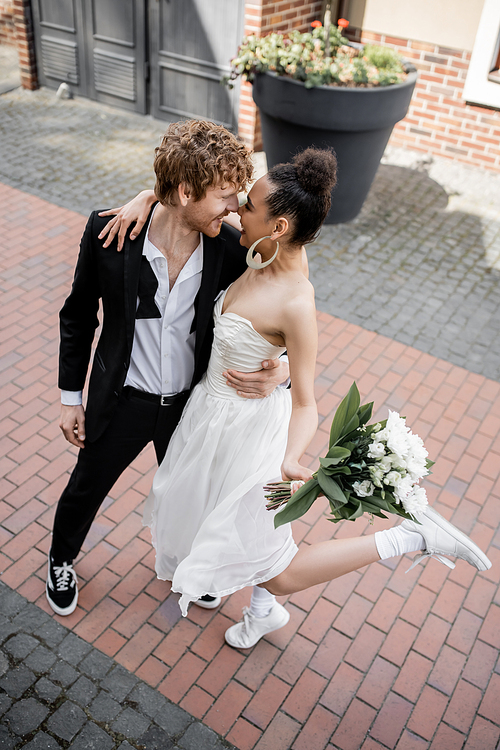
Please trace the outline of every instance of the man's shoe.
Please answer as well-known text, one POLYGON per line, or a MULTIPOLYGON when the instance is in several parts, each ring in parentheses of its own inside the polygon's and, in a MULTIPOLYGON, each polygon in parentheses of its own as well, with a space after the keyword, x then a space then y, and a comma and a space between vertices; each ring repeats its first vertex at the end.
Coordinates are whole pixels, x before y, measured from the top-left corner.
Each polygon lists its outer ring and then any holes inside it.
POLYGON ((431 507, 427 506, 424 511, 416 516, 419 523, 406 519, 400 524, 404 528, 421 534, 425 542, 425 548, 420 554, 416 556, 412 565, 409 570, 429 556, 433 557, 451 568, 455 567, 454 563, 441 556, 448 555, 464 560, 481 571, 489 569, 492 563, 482 551, 471 539, 443 517, 431 507))
POLYGON ((266 617, 258 618, 251 614, 249 608, 245 607, 243 610, 243 619, 238 623, 229 628, 225 634, 225 640, 231 646, 237 648, 249 648, 255 645, 263 636, 280 628, 285 626, 288 622, 290 618, 289 612, 279 603, 275 602, 270 612, 266 617))
POLYGON ((205 595, 200 598, 193 603, 198 606, 205 609, 214 609, 218 607, 221 603, 222 599, 221 597, 214 597, 209 595, 205 595))
POLYGON ((64 616, 70 615, 76 609, 78 598, 78 594, 77 577, 72 565, 72 561, 66 561, 56 565, 49 552, 48 563, 48 573, 46 587, 46 594, 48 602, 55 613, 64 616))

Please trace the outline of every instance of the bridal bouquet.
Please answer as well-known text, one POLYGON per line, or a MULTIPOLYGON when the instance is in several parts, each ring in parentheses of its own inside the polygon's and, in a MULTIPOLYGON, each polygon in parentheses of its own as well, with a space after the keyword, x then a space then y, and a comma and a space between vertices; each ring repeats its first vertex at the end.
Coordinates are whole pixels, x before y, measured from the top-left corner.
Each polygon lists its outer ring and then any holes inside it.
POLYGON ((371 425, 367 424, 372 414, 373 403, 361 405, 358 387, 354 383, 336 411, 331 427, 328 453, 320 460, 320 469, 292 495, 290 489, 290 482, 277 482, 266 485, 267 510, 273 510, 285 504, 283 510, 276 514, 274 521, 275 528, 303 516, 319 495, 323 494, 328 500, 333 517, 328 519, 335 523, 344 520, 354 520, 366 512, 386 519, 383 510, 409 519, 427 505, 426 491, 418 485, 419 480, 428 474, 433 462, 427 459, 428 454, 420 437, 412 433, 405 421, 397 412, 389 411, 389 419, 371 425))

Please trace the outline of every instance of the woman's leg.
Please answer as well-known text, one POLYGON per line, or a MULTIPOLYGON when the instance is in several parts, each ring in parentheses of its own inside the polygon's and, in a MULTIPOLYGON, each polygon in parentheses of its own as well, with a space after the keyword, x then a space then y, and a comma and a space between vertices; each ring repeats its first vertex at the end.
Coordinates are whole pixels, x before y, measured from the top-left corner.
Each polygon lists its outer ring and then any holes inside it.
POLYGON ((375 534, 367 536, 327 541, 308 546, 304 545, 299 550, 286 570, 274 578, 261 585, 274 595, 288 595, 318 584, 323 583, 363 567, 380 559, 375 541, 375 534))
MULTIPOLYGON (((464 560, 480 570, 487 570, 492 564, 476 544, 430 507, 425 512, 419 515, 419 522, 405 520, 399 526, 367 536, 345 539, 332 540, 301 547, 286 570, 274 578, 260 586, 273 595, 289 595, 317 584, 324 583, 377 561, 408 553, 422 551, 414 563, 432 555, 450 567, 455 565, 443 555, 450 555, 464 560)), ((276 601, 268 615, 260 618, 252 615, 249 610, 244 610, 244 619, 226 631, 226 642, 237 648, 247 648, 255 645, 261 637, 282 627, 288 622, 289 616, 285 608, 276 601)))
POLYGON ((486 556, 474 542, 431 508, 427 507, 425 512, 419 515, 419 521, 404 520, 399 526, 367 536, 327 541, 316 544, 301 547, 286 570, 263 585, 273 595, 288 595, 317 584, 323 583, 363 567, 378 560, 403 555, 407 553, 422 551, 422 557, 433 556, 450 567, 456 567, 443 555, 450 555, 464 560, 481 571, 491 567, 491 563, 486 556))
POLYGON ((270 612, 274 605, 276 600, 274 595, 270 593, 267 589, 259 586, 254 586, 253 585, 249 611, 254 617, 261 618, 266 617, 270 612))

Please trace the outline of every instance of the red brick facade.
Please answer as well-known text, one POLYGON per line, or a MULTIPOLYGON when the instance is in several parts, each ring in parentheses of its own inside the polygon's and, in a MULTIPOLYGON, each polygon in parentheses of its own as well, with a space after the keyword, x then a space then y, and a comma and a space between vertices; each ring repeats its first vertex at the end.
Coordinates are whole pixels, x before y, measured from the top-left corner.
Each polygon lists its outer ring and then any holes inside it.
POLYGON ((500 111, 467 104, 462 95, 471 55, 466 51, 445 48, 430 44, 366 32, 356 35, 361 41, 380 43, 394 48, 403 56, 413 62, 419 71, 419 78, 407 117, 396 125, 389 144, 396 146, 403 146, 470 164, 500 171, 500 111))
POLYGON ((12 46, 16 45, 15 27, 14 23, 13 4, 12 0, 0 0, 0 44, 12 46))
POLYGON ((19 59, 21 83, 24 88, 32 90, 38 88, 31 9, 30 0, 0 0, 0 43, 16 45, 19 59))

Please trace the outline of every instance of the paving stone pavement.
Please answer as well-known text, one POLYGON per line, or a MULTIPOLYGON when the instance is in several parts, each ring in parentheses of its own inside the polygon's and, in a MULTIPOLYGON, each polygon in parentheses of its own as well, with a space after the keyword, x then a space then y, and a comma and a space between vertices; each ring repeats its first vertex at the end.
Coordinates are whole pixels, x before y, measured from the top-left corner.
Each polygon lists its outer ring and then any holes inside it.
POLYGON ((233 746, 110 658, 90 645, 23 597, 0 582, 0 749, 11 750, 22 747, 28 750, 57 750, 65 748, 78 750, 231 750, 233 746))
MULTIPOLYGON (((500 175, 406 150, 388 149, 361 214, 351 223, 324 228, 318 240, 308 249, 318 309, 499 381, 500 375, 500 175)), ((166 124, 81 99, 57 100, 54 92, 44 88, 33 93, 18 89, 0 96, 0 179, 7 184, 86 215, 93 209, 118 205, 145 187, 153 186, 152 157, 166 124)))

